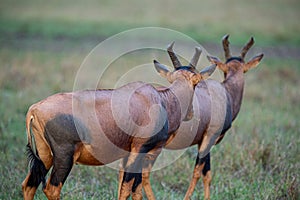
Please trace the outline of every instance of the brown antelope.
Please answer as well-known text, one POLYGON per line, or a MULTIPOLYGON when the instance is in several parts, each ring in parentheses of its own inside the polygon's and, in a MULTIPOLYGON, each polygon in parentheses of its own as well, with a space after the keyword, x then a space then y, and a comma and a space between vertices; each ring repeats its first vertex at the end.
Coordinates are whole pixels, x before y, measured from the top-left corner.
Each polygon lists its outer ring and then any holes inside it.
MULTIPOLYGON (((172 83, 169 87, 162 90, 155 89, 152 85, 140 82, 131 83, 114 90, 89 90, 55 94, 31 106, 28 111, 26 118, 26 128, 28 140, 27 147, 30 169, 22 185, 24 199, 33 199, 38 186, 42 182, 44 193, 48 199, 60 199, 60 193, 63 185, 74 164, 95 165, 104 165, 124 157, 124 168, 119 187, 119 199, 127 199, 132 193, 132 199, 142 199, 142 171, 152 165, 170 134, 175 132, 183 120, 190 116, 191 104, 193 97, 195 85, 201 80, 209 76, 215 70, 216 64, 206 68, 201 72, 196 74, 187 67, 178 66, 174 72, 169 72, 166 67, 154 60, 155 67, 158 72, 172 83), (45 177, 52 166, 52 171, 46 183, 45 177)), ((197 49, 191 62, 194 66, 199 58, 201 52, 197 49)))
MULTIPOLYGON (((182 123, 176 133, 170 136, 164 148, 171 149, 181 149, 198 144, 198 153, 191 182, 184 198, 186 200, 190 198, 201 175, 203 176, 204 190, 205 199, 210 199, 210 184, 211 180, 210 163, 210 150, 212 146, 220 142, 236 117, 240 109, 243 95, 244 83, 244 73, 248 71, 251 68, 257 66, 263 57, 263 54, 257 55, 245 63, 244 59, 246 54, 254 42, 253 38, 243 47, 240 56, 232 57, 229 50, 229 43, 228 39, 229 35, 226 35, 223 39, 223 46, 225 53, 226 62, 222 63, 217 57, 207 56, 211 63, 215 64, 224 72, 225 80, 221 83, 214 80, 207 80, 199 82, 195 89, 195 93, 193 99, 193 110, 194 114, 193 118, 189 121, 182 123)), ((143 185, 148 199, 155 199, 149 182, 149 172, 145 172, 143 175, 143 185)), ((175 54, 170 48, 169 53, 175 67, 181 65, 175 54)), ((195 65, 191 65, 191 70, 195 71, 195 65)))

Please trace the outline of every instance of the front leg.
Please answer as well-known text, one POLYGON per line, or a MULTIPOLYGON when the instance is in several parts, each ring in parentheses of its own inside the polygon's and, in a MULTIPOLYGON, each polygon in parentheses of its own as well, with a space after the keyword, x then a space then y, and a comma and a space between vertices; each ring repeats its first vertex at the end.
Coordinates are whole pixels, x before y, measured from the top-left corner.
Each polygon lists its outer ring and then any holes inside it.
POLYGON ((161 146, 158 151, 157 148, 150 150, 148 146, 150 144, 144 144, 140 149, 138 148, 133 148, 133 149, 128 158, 124 170, 121 169, 120 174, 120 178, 121 184, 119 183, 120 187, 119 191, 120 191, 119 199, 125 200, 129 197, 132 192, 132 199, 135 200, 139 200, 143 198, 142 193, 142 172, 149 172, 150 174, 150 171, 155 160, 159 154, 161 150, 161 146))
POLYGON ((199 153, 198 153, 194 169, 193 174, 193 176, 188 189, 184 198, 186 200, 190 199, 194 191, 196 185, 201 176, 202 175, 203 175, 203 179, 205 195, 205 199, 209 199, 209 188, 211 179, 210 172, 210 153, 208 153, 205 157, 201 158, 199 158, 199 153))
POLYGON ((203 181, 204 187, 204 199, 209 200, 210 198, 210 184, 212 179, 211 175, 210 160, 210 154, 211 153, 207 154, 208 155, 204 157, 205 161, 204 159, 204 166, 202 170, 203 181))
POLYGON ((119 176, 118 191, 118 198, 120 198, 121 188, 123 181, 124 174, 125 168, 126 163, 128 159, 128 157, 121 159, 120 162, 119 176))
MULTIPOLYGON (((132 196, 133 200, 138 200, 142 199, 142 172, 145 172, 145 175, 150 172, 152 167, 162 148, 165 144, 168 137, 168 122, 166 121, 164 125, 160 131, 145 141, 141 141, 138 139, 132 144, 132 148, 126 164, 125 170, 123 178, 123 181, 121 185, 120 199, 127 199, 132 191, 132 196)), ((155 199, 150 185, 149 178, 149 173, 145 183, 148 193, 155 199)))
POLYGON ((150 179, 150 173, 152 169, 154 163, 160 153, 162 149, 163 148, 158 148, 149 152, 145 157, 143 166, 142 181, 142 185, 146 194, 148 200, 155 200, 155 197, 151 186, 150 179))
MULTIPOLYGON (((120 170, 119 183, 119 198, 120 200, 124 200, 128 199, 128 198, 132 192, 136 192, 141 191, 138 193, 142 193, 142 189, 138 186, 141 184, 142 180, 142 176, 141 174, 142 170, 142 166, 143 154, 140 154, 137 150, 136 152, 136 148, 133 148, 126 162, 125 168, 120 170)), ((137 195, 137 194, 132 197, 134 199, 142 199, 142 195, 137 195)))

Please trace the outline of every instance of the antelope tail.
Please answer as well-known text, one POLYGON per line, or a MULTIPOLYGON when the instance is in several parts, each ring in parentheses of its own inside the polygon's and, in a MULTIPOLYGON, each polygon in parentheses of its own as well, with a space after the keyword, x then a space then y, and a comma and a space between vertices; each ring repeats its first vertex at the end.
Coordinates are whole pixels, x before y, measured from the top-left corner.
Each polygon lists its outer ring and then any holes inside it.
POLYGON ((27 145, 30 149, 31 147, 32 152, 32 154, 33 152, 35 157, 39 158, 37 154, 36 144, 35 141, 34 136, 31 132, 32 122, 34 118, 34 116, 30 114, 26 117, 26 129, 27 135, 28 145, 27 145))
POLYGON ((42 181, 43 187, 44 189, 45 187, 45 177, 47 173, 47 170, 44 164, 38 155, 38 152, 36 146, 36 142, 34 136, 31 131, 32 123, 34 119, 33 115, 29 114, 26 118, 26 129, 28 142, 26 151, 27 151, 28 160, 29 168, 31 174, 30 178, 28 182, 28 186, 35 186, 37 187, 42 181))

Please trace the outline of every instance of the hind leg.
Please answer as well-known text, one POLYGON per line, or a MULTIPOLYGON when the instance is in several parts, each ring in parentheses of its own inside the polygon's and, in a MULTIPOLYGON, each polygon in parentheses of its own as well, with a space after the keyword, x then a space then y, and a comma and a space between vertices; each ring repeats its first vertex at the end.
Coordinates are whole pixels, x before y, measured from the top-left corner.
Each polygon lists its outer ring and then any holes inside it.
POLYGON ((34 186, 27 186, 28 184, 28 182, 31 176, 31 172, 29 172, 26 177, 22 183, 22 187, 23 195, 24 200, 32 200, 34 197, 36 191, 39 184, 34 186))
POLYGON ((63 185, 72 168, 73 164, 74 148, 70 147, 66 148, 61 147, 61 149, 64 149, 58 152, 54 152, 53 164, 53 168, 50 176, 48 181, 47 182, 46 186, 43 191, 49 200, 56 200, 60 199, 60 193, 63 185))
POLYGON ((47 182, 46 186, 43 190, 46 196, 49 200, 56 200, 60 199, 60 193, 63 185, 65 181, 71 170, 72 166, 72 162, 66 162, 65 164, 65 168, 60 168, 64 166, 62 164, 61 166, 61 162, 59 167, 56 165, 53 166, 52 172, 47 182))
MULTIPOLYGON (((32 200, 34 197, 36 191, 38 187, 42 181, 42 179, 44 179, 46 175, 49 170, 45 168, 42 173, 42 177, 41 178, 37 178, 36 175, 37 175, 34 171, 30 171, 27 175, 23 182, 22 181, 22 186, 23 196, 24 200, 32 200)), ((44 184, 43 182, 43 186, 44 188, 44 184)))
POLYGON ((59 200, 60 198, 60 194, 62 186, 63 185, 61 181, 58 185, 54 184, 51 183, 51 179, 50 178, 47 182, 45 189, 43 190, 45 194, 48 199, 49 200, 59 200))
POLYGON ((30 161, 30 170, 22 183, 22 187, 23 197, 26 200, 32 200, 38 187, 41 182, 43 183, 43 188, 45 185, 45 177, 52 165, 52 157, 51 153, 46 147, 44 148, 39 147, 39 153, 40 151, 39 159, 33 152, 33 151, 29 145, 28 144, 27 149, 28 154, 30 161))

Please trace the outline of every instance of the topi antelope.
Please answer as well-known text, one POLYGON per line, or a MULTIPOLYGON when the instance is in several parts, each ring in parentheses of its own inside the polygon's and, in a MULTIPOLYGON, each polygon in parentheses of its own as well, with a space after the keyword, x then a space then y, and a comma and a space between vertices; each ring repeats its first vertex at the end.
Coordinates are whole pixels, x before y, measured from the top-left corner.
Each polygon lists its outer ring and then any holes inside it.
MULTIPOLYGON (((217 57, 207 56, 211 63, 215 64, 224 72, 225 80, 221 83, 214 80, 208 80, 199 82, 196 87, 192 105, 194 114, 193 118, 189 121, 183 122, 182 123, 176 133, 170 136, 164 148, 171 149, 181 149, 198 144, 198 153, 191 182, 184 198, 186 200, 190 198, 201 175, 203 176, 204 190, 205 199, 210 199, 210 184, 211 180, 210 163, 210 150, 212 146, 220 142, 236 117, 240 109, 243 95, 244 83, 244 73, 248 71, 251 68, 257 66, 263 57, 263 54, 257 55, 245 63, 244 59, 247 52, 254 43, 253 37, 242 49, 240 56, 236 57, 231 56, 229 49, 228 34, 223 39, 223 46, 225 53, 226 62, 222 63, 217 57)), ((143 174, 143 186, 148 199, 155 199, 151 188, 150 184, 147 184, 149 177, 149 172, 143 174)), ((180 66, 180 63, 172 49, 169 49, 169 54, 174 66, 180 66)), ((195 65, 191 65, 190 71, 196 71, 195 65)))
MULTIPOLYGON (((55 94, 31 106, 28 111, 26 118, 26 128, 28 140, 27 148, 30 167, 28 174, 22 184, 22 188, 24 199, 33 199, 38 186, 42 181, 43 191, 48 199, 60 199, 60 193, 63 185, 74 164, 94 165, 104 165, 124 157, 124 171, 120 174, 119 199, 127 199, 132 193, 132 199, 142 199, 142 172, 152 165, 160 152, 170 134, 175 132, 183 120, 190 116, 191 104, 193 97, 195 85, 201 80, 208 77, 215 69, 216 65, 209 66, 199 73, 194 72, 185 67, 177 67, 174 72, 169 72, 166 67, 154 60, 156 70, 173 84, 162 90, 155 89, 152 85, 140 82, 134 82, 113 90, 89 90, 55 94), (52 166, 52 170, 47 182, 45 177, 52 166)), ((199 48, 191 61, 197 63, 199 56, 199 48)))

